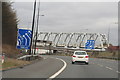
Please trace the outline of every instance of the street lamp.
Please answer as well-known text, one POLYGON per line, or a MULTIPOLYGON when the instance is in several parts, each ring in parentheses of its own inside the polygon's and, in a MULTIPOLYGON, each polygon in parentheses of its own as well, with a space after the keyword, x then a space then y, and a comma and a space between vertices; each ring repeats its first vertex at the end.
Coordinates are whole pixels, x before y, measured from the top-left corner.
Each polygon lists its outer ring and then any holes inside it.
POLYGON ((45 16, 43 15, 37 15, 40 16, 45 16))
MULTIPOLYGON (((108 33, 108 48, 110 44, 110 25, 112 24, 109 24, 108 33)), ((114 24, 118 24, 118 22, 113 22, 115 23, 111 23, 114 24)))
POLYGON ((35 19, 36 7, 36 0, 34 2, 34 9, 33 14, 32 27, 32 33, 31 37, 32 35, 31 39, 30 48, 29 55, 31 55, 32 47, 33 36, 33 32, 34 28, 35 19))
POLYGON ((39 1, 38 7, 38 11, 37 15, 38 13, 37 18, 37 24, 35 36, 35 40, 33 41, 35 41, 34 48, 34 55, 36 52, 36 42, 38 35, 38 30, 39 22, 39 18, 40 16, 44 16, 45 15, 39 15, 40 13, 40 3, 39 1))
POLYGON ((89 30, 86 28, 84 29, 79 29, 82 30, 87 30, 85 31, 89 30))
POLYGON ((36 42, 38 38, 38 29, 39 23, 38 25, 39 21, 39 16, 45 16, 43 15, 38 15, 37 22, 37 26, 36 30, 35 37, 34 50, 34 55, 36 52, 36 42))

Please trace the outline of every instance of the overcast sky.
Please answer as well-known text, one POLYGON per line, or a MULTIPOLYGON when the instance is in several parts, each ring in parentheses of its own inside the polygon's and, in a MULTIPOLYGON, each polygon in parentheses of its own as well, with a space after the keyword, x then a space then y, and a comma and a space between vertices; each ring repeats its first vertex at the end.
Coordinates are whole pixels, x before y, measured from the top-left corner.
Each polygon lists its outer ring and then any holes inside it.
MULTIPOLYGON (((116 2, 41 2, 40 9, 40 14, 45 16, 41 16, 40 18, 39 25, 39 31, 58 32, 83 32, 102 33, 107 35, 108 33, 108 29, 110 26, 110 43, 117 45, 118 43, 118 24, 114 24, 118 22, 118 3, 116 2)), ((19 28, 24 28, 31 29, 32 16, 33 12, 33 3, 31 2, 16 2, 14 3, 13 4, 13 8, 16 10, 18 19, 19 19, 19 28)))

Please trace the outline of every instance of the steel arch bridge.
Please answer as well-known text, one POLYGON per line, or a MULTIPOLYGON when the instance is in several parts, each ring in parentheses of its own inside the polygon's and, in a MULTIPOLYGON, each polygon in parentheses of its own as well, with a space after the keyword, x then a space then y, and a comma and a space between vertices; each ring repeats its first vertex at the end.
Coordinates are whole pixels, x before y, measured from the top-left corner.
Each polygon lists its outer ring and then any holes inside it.
POLYGON ((66 33, 60 32, 62 33, 54 32, 39 32, 37 36, 39 38, 36 40, 46 41, 50 41, 52 42, 52 46, 54 47, 58 47, 71 48, 85 48, 85 44, 87 41, 88 40, 95 40, 95 49, 104 49, 108 47, 108 41, 105 34, 95 33, 78 33, 80 32, 76 33, 78 32, 72 33, 66 33))

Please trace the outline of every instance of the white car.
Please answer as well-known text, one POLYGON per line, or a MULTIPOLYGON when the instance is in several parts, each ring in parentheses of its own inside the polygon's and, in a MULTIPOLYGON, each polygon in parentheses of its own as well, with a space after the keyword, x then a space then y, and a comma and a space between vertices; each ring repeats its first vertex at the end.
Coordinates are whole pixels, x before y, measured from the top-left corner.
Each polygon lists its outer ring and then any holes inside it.
POLYGON ((72 57, 72 64, 74 64, 76 62, 81 62, 87 64, 89 63, 89 57, 86 51, 75 51, 72 57))

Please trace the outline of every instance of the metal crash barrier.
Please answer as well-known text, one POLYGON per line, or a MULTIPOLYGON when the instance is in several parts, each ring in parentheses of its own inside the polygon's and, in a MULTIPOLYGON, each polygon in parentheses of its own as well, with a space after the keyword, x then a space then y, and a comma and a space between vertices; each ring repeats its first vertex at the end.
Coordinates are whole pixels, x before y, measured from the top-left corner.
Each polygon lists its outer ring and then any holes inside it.
POLYGON ((40 58, 40 56, 38 55, 25 55, 23 56, 18 58, 18 60, 22 60, 29 61, 35 60, 40 58))

